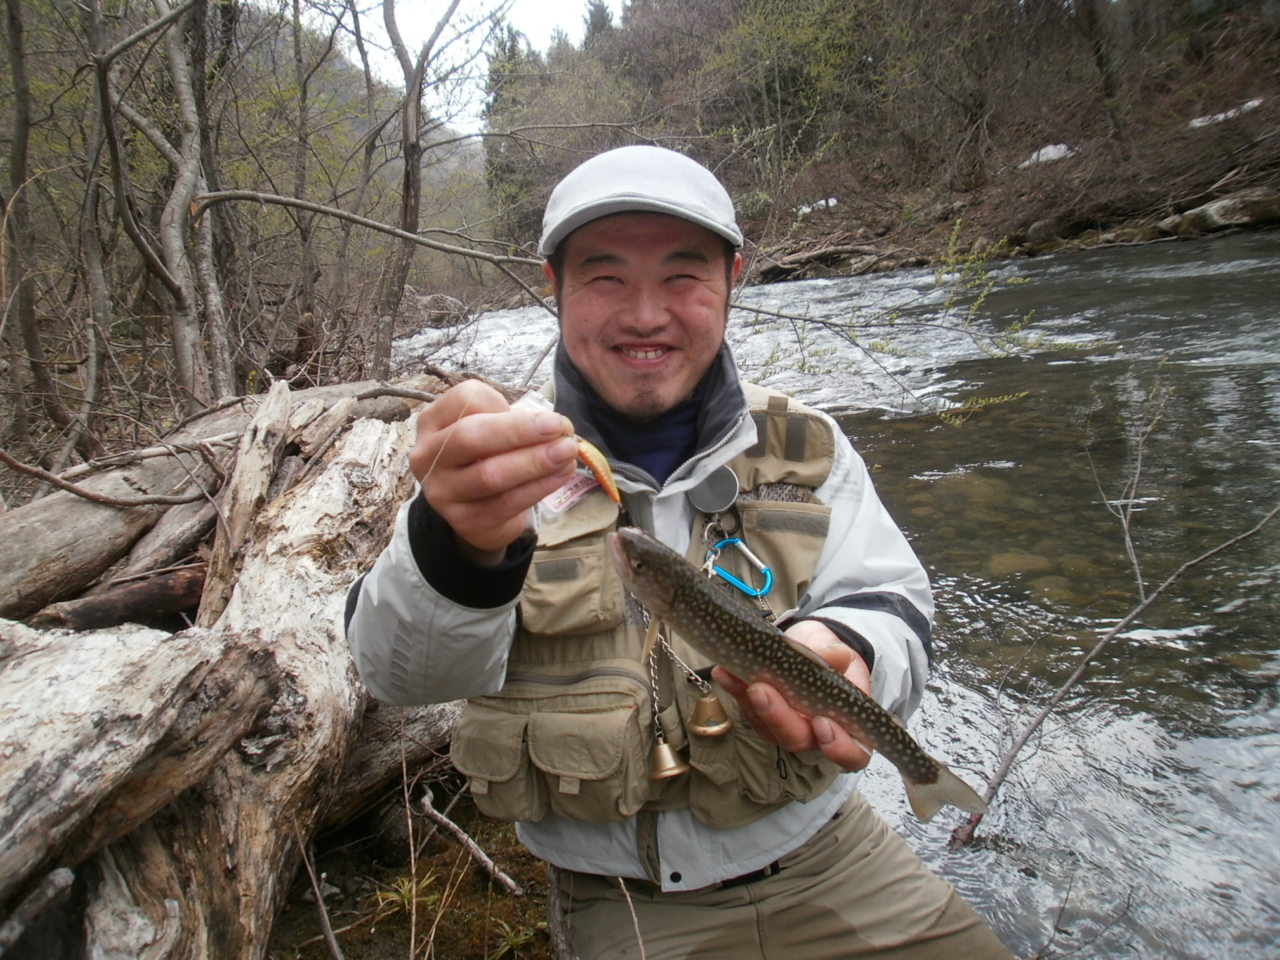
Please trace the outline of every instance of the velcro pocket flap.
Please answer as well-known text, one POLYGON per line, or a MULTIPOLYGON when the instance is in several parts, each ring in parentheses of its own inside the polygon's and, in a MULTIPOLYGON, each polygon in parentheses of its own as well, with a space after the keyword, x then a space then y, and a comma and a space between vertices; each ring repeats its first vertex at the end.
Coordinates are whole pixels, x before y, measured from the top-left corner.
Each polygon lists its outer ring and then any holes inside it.
POLYGON ((625 741, 629 729, 635 721, 635 707, 627 705, 601 711, 534 714, 529 720, 528 739, 529 756, 542 772, 564 779, 561 792, 576 792, 582 782, 606 780, 616 774, 626 755, 625 741), (563 790, 566 785, 572 786, 570 791, 563 790))
POLYGON ((460 772, 474 779, 491 783, 504 783, 516 776, 525 760, 524 732, 529 718, 524 714, 514 714, 489 708, 471 701, 465 708, 475 716, 467 726, 467 737, 454 737, 451 754, 455 766, 460 772))

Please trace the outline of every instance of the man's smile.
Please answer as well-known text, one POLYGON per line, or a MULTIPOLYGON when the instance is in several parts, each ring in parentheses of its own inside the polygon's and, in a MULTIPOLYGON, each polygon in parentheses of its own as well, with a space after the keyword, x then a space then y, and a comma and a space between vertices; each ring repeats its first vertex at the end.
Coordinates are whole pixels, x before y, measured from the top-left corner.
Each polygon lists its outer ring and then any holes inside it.
POLYGON ((659 360, 669 352, 671 348, 658 346, 642 347, 619 345, 613 349, 630 359, 644 361, 659 360))

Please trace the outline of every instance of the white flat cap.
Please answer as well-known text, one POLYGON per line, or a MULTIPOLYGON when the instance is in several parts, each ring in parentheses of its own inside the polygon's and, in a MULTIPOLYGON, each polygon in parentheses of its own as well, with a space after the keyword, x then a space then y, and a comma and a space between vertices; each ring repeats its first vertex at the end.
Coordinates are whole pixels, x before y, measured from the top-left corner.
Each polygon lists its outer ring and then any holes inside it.
POLYGON ((729 240, 736 248, 741 246, 744 238, 737 224, 732 200, 723 185, 707 168, 683 154, 655 146, 635 145, 607 151, 588 159, 565 176, 551 193, 543 218, 543 231, 538 250, 541 256, 549 256, 569 233, 592 220, 613 214, 634 211, 663 213, 689 220, 729 240))

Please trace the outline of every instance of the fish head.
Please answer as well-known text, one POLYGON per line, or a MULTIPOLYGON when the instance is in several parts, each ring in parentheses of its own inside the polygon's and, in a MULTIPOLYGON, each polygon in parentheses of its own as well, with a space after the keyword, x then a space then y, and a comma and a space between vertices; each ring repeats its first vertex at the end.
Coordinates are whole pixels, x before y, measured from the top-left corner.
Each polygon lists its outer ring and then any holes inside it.
POLYGON ((674 605, 679 583, 678 574, 687 563, 683 558, 639 528, 624 527, 608 535, 608 546, 611 557, 625 585, 650 611, 661 616, 674 605))

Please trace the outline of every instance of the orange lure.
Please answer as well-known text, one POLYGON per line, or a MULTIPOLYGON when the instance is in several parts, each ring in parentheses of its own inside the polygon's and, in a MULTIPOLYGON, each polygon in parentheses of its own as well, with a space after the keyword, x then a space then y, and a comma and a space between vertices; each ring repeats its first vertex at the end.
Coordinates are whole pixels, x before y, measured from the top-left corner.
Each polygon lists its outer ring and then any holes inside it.
POLYGON ((581 436, 575 435, 578 459, 589 469, 602 488, 614 503, 621 506, 621 497, 611 469, 605 457, 598 448, 581 436))

